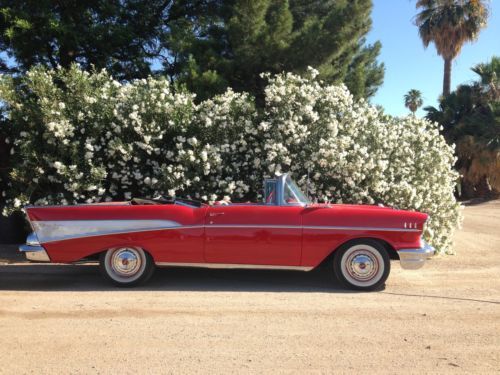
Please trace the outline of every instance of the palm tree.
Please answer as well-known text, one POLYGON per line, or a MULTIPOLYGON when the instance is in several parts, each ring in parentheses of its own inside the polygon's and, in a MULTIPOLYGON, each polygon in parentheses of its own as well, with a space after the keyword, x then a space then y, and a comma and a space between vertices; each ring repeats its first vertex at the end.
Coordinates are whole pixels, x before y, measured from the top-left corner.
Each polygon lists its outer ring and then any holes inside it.
POLYGON ((477 80, 459 86, 449 95, 440 99, 438 108, 432 107, 423 108, 427 113, 426 118, 442 125, 442 133, 449 143, 456 145, 455 151, 457 158, 455 166, 461 176, 461 193, 464 198, 492 196, 492 197, 500 195, 500 83, 497 77, 500 77, 500 57, 493 57, 491 61, 479 64, 471 69, 478 74, 477 80))
POLYGON ((500 57, 494 56, 490 62, 477 64, 475 67, 471 68, 472 71, 479 75, 480 79, 479 83, 482 87, 488 98, 489 99, 496 102, 500 101, 500 57))
POLYGON ((426 48, 433 41, 438 53, 443 57, 444 61, 443 96, 447 96, 450 92, 451 72, 451 64, 453 59, 458 56, 464 43, 470 41, 474 41, 477 37, 480 31, 486 24, 488 16, 488 9, 485 0, 417 0, 416 7, 422 10, 417 14, 415 22, 419 29, 419 34, 426 48))
POLYGON ((418 108, 422 106, 423 102, 422 97, 422 95, 420 91, 415 89, 410 89, 408 93, 404 95, 405 105, 412 113, 414 115, 418 108))

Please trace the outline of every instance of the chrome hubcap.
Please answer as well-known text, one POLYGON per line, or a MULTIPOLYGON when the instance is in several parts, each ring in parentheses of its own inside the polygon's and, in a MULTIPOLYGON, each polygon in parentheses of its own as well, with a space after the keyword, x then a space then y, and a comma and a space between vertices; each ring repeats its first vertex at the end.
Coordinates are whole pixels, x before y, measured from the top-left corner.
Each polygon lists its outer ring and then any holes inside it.
POLYGON ((373 285, 378 282, 384 273, 384 262, 382 257, 378 251, 373 247, 368 245, 361 244, 355 245, 348 249, 342 257, 341 264, 341 270, 345 278, 352 284, 361 287, 367 287, 373 285))
POLYGON ((350 258, 349 263, 347 270, 351 276, 358 280, 363 281, 369 280, 377 271, 378 267, 376 260, 372 258, 367 254, 361 252, 357 254, 356 253, 350 258))
POLYGON ((117 250, 113 255, 111 261, 111 265, 115 273, 123 277, 127 277, 134 276, 138 272, 141 267, 142 261, 139 253, 134 249, 128 248, 117 250))

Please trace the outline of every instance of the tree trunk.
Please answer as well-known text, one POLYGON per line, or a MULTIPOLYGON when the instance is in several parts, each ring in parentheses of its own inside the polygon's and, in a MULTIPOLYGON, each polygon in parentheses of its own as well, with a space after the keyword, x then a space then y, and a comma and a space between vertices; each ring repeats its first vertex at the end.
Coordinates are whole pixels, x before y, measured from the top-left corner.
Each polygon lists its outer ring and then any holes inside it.
POLYGON ((443 89, 443 97, 447 97, 450 93, 451 79, 451 67, 452 59, 450 58, 444 58, 444 68, 443 89))

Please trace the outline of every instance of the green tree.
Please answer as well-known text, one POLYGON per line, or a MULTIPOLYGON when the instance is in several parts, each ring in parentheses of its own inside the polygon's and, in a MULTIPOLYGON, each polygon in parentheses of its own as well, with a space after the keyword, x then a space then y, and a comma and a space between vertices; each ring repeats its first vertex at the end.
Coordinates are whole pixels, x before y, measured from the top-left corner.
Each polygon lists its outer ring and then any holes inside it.
POLYGON ((164 26, 172 1, 160 0, 143 1, 139 0, 88 0, 36 1, 0 0, 0 49, 6 52, 9 57, 15 60, 17 66, 8 70, 6 58, 1 62, 0 67, 5 71, 24 71, 37 64, 47 65, 53 68, 59 65, 68 69, 71 63, 76 62, 88 70, 92 65, 99 69, 108 68, 117 78, 127 78, 142 77, 151 73, 150 60, 161 54, 162 48, 159 42, 164 32, 164 26))
POLYGON ((385 70, 382 63, 376 61, 382 47, 381 43, 377 41, 372 45, 364 45, 364 39, 358 45, 357 51, 348 67, 347 73, 342 80, 347 86, 352 94, 357 98, 369 98, 375 95, 378 88, 383 82, 385 70))
POLYGON ((422 97, 422 95, 420 91, 415 89, 410 89, 408 93, 404 95, 404 99, 405 105, 412 113, 414 115, 418 108, 422 106, 423 102, 422 97))
POLYGON ((356 97, 371 97, 383 80, 384 66, 376 61, 381 47, 379 41, 372 45, 367 45, 364 38, 371 26, 370 14, 372 5, 370 0, 339 1, 299 0, 234 0, 212 8, 212 17, 203 21, 186 22, 172 33, 171 38, 177 41, 182 40, 181 47, 172 51, 177 61, 189 62, 170 72, 176 76, 192 90, 197 92, 200 98, 207 98, 230 87, 238 91, 247 91, 262 98, 265 79, 260 76, 262 72, 279 73, 283 71, 304 73, 310 65, 319 70, 321 79, 329 83, 345 82, 356 97), (185 31, 194 27, 199 26, 196 33, 185 31))
POLYGON ((449 142, 456 144, 456 151, 458 158, 456 166, 462 176, 462 192, 465 197, 484 196, 494 195, 500 192, 500 88, 498 78, 500 74, 500 57, 493 57, 490 62, 477 65, 471 69, 478 74, 478 80, 469 84, 460 85, 454 92, 440 100, 439 108, 431 107, 426 107, 427 118, 441 124, 443 128, 443 133, 449 142))
POLYGON ((486 97, 492 100, 493 102, 497 102, 500 98, 500 57, 493 57, 489 63, 481 63, 472 68, 472 71, 479 75, 480 79, 480 83, 482 91, 486 93, 486 97))
POLYGON ((433 42, 439 55, 443 56, 444 62, 443 96, 450 95, 451 75, 451 68, 452 60, 457 57, 464 43, 470 41, 474 41, 477 37, 480 31, 486 24, 488 16, 488 9, 485 1, 477 0, 418 0, 416 6, 420 11, 416 17, 416 24, 419 30, 419 34, 426 48, 432 42, 433 42))
POLYGON ((356 97, 371 97, 382 82, 385 68, 377 60, 381 46, 379 42, 369 45, 364 38, 370 29, 371 0, 180 0, 100 0, 30 1, 0 0, 0 49, 7 53, 0 56, 0 72, 23 73, 31 67, 40 64, 53 68, 60 66, 66 68, 76 61, 84 70, 107 68, 117 79, 141 78, 158 71, 168 76, 172 83, 186 86, 198 95, 198 100, 210 97, 231 87, 238 91, 247 91, 262 99, 266 80, 260 76, 262 72, 279 73, 285 71, 304 74, 309 65, 318 69, 323 80, 328 83, 344 82, 356 97), (14 67, 6 66, 14 60, 14 67))

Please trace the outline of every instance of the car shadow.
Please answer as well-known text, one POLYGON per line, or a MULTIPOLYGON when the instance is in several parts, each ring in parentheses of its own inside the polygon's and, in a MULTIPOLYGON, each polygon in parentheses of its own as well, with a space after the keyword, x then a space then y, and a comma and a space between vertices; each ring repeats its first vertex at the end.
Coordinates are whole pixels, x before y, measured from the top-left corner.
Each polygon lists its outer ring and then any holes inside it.
POLYGON ((112 285, 101 276, 97 265, 81 265, 11 264, 9 265, 0 265, 0 291, 145 291, 219 291, 260 292, 357 293, 342 287, 326 269, 319 268, 309 272, 265 270, 228 270, 185 268, 158 268, 150 281, 142 286, 131 288, 119 288, 112 285))

